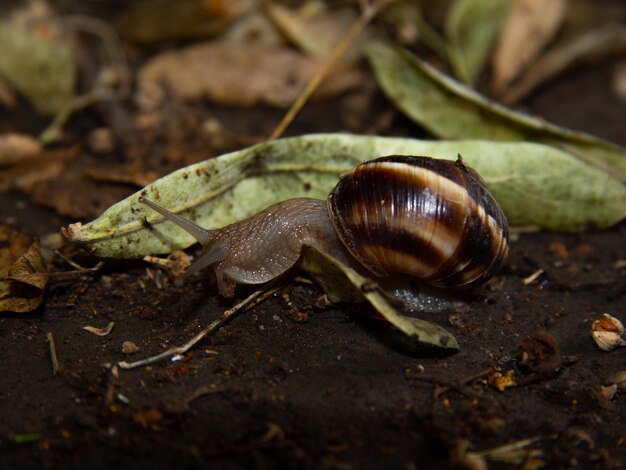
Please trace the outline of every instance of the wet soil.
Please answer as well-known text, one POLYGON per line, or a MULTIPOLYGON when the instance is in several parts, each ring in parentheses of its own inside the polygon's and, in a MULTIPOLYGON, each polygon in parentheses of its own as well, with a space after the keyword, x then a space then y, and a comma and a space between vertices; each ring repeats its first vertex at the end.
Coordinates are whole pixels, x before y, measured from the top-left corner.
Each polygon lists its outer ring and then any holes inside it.
MULTIPOLYGON (((609 353, 599 351, 590 338, 591 321, 606 312, 623 318, 626 311, 626 223, 604 231, 590 230, 582 234, 530 233, 515 236, 507 265, 485 292, 459 309, 422 315, 452 331, 462 344, 459 353, 441 357, 428 351, 408 353, 387 340, 386 327, 360 317, 354 307, 316 308, 321 292, 314 286, 287 280, 276 294, 205 339, 177 362, 166 362, 129 371, 111 369, 117 362, 151 355, 188 340, 230 306, 201 275, 178 289, 140 262, 107 262, 98 275, 50 285, 43 308, 31 314, 0 315, 0 468, 108 468, 113 467, 240 468, 244 467, 351 468, 449 468, 452 464, 469 465, 467 451, 481 451, 526 439, 533 440, 519 451, 487 456, 493 468, 526 463, 554 468, 581 467, 622 468, 626 463, 626 395, 605 398, 600 388, 611 375, 626 369, 626 348, 609 353), (529 337, 549 347, 538 372, 525 370, 519 355, 529 337), (519 385, 500 391, 489 384, 495 367, 520 373, 519 385), (46 333, 52 332, 60 365, 58 375, 53 374, 46 333), (100 337, 82 329, 86 326, 105 327, 115 321, 111 334, 100 337), (141 350, 131 357, 121 352, 124 341, 133 341, 141 350), (540 269, 544 271, 531 283, 523 280, 540 269)), ((525 104, 526 109, 558 123, 593 132, 626 145, 626 107, 611 94, 606 85, 614 64, 578 70, 545 87, 525 104)), ((0 194, 3 220, 28 233, 42 235, 68 222, 17 193, 0 194)), ((331 103, 306 108, 307 123, 321 122, 334 111, 331 103)), ((412 134, 419 131, 398 116, 396 133, 412 134)), ((300 124, 293 133, 322 130, 300 124)), ((240 289, 237 298, 243 298, 250 289, 240 289)), ((95 264, 96 260, 84 257, 83 264, 95 264)))

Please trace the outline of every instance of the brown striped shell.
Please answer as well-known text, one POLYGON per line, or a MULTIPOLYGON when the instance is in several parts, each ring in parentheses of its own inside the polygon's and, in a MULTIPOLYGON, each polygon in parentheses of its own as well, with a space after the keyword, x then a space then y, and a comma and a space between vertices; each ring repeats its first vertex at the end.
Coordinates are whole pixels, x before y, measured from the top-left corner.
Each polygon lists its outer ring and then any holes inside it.
POLYGON ((328 198, 328 207, 335 230, 350 253, 374 274, 381 277, 396 273, 406 273, 436 287, 464 289, 474 287, 490 278, 501 265, 508 251, 508 225, 506 217, 478 174, 464 165, 460 159, 456 162, 425 157, 389 156, 363 163, 343 176, 328 198))

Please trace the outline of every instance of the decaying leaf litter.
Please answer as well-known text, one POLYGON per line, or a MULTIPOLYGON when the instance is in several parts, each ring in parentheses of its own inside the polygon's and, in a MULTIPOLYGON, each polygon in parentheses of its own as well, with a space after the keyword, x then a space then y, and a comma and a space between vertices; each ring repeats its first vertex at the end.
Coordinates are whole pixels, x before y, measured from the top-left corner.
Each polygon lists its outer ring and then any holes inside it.
MULTIPOLYGON (((82 187, 88 190, 98 190, 99 193, 98 202, 100 209, 89 209, 90 213, 78 206, 72 209, 75 217, 80 217, 80 210, 87 216, 82 220, 88 220, 101 212, 101 210, 110 205, 117 200, 122 200, 121 194, 127 195, 133 190, 128 187, 122 178, 112 176, 116 173, 121 174, 130 171, 135 171, 138 177, 128 178, 125 181, 134 181, 141 185, 142 178, 141 177, 142 172, 147 174, 151 171, 156 171, 156 174, 162 175, 177 167, 184 166, 184 164, 205 159, 211 152, 211 148, 216 149, 215 153, 222 153, 226 150, 237 150, 248 146, 253 142, 263 142, 264 138, 263 135, 268 135, 271 130, 271 126, 267 127, 260 126, 255 130, 235 126, 231 132, 227 145, 232 145, 231 149, 220 147, 215 138, 216 134, 219 134, 221 129, 227 129, 238 121, 232 119, 228 120, 228 115, 226 115, 226 121, 221 122, 212 116, 203 120, 202 113, 192 110, 191 114, 184 112, 185 109, 189 110, 189 106, 182 104, 176 104, 169 99, 166 90, 160 90, 158 86, 154 82, 141 89, 141 95, 136 96, 142 100, 136 102, 137 107, 134 111, 130 111, 119 105, 114 102, 102 107, 108 107, 107 111, 99 110, 105 123, 113 122, 111 116, 125 116, 121 120, 115 119, 116 125, 109 128, 106 123, 101 129, 107 129, 107 132, 92 133, 93 139, 89 142, 85 142, 82 148, 74 146, 74 148, 70 153, 64 152, 57 147, 53 149, 49 148, 45 148, 40 152, 44 157, 52 154, 51 151, 55 152, 57 156, 55 163, 57 170, 53 171, 45 171, 46 165, 50 165, 45 157, 44 163, 38 162, 45 170, 37 170, 36 179, 30 179, 31 183, 28 184, 24 183, 20 187, 34 195, 39 191, 39 196, 37 200, 42 200, 47 202, 54 201, 61 213, 70 213, 66 210, 63 210, 62 204, 66 205, 71 199, 56 196, 52 199, 51 194, 63 192, 67 186, 67 178, 65 185, 62 180, 55 180, 60 175, 66 178, 71 174, 73 178, 70 180, 82 185, 82 187), (103 156, 107 155, 106 149, 122 149, 126 157, 121 164, 117 163, 119 170, 111 171, 111 180, 103 182, 102 175, 106 175, 106 171, 94 172, 91 166, 86 162, 93 162, 98 160, 89 157, 89 151, 96 155, 96 149, 104 149, 104 153, 100 154, 98 159, 102 160, 103 156), (156 138, 166 142, 164 149, 158 153, 154 150, 150 150, 150 145, 143 144, 129 129, 140 129, 143 133, 142 138, 148 140, 148 142, 152 141, 156 138), (186 145, 188 152, 182 152, 176 149, 177 146, 181 147, 182 143, 191 138, 193 145, 186 145), (166 157, 160 159, 160 163, 155 166, 153 158, 148 158, 160 154, 166 157), (48 182, 54 183, 48 187, 48 197, 46 197, 46 190, 41 188, 48 182), (119 195, 116 196, 106 189, 108 184, 109 188, 115 188, 119 195), (84 184, 85 174, 92 181, 87 185, 84 184), (102 142, 102 135, 104 135, 104 141, 105 145, 98 145, 102 142), (119 126, 119 122, 125 122, 126 126, 119 126), (184 126, 176 122, 184 122, 184 126), (101 175, 94 179, 93 175, 101 175), (109 203, 107 203, 105 198, 109 198, 109 203), (87 154, 85 158, 85 149, 87 149, 87 154), (76 165, 75 162, 80 162, 80 165, 76 165), (66 155, 72 155, 70 159, 66 155)), ((620 206, 620 197, 623 197, 623 186, 620 186, 613 177, 618 176, 618 172, 614 171, 612 176, 603 175, 607 184, 602 184, 600 178, 598 187, 604 189, 608 188, 608 191, 594 194, 594 190, 590 189, 589 193, 572 202, 568 197, 567 186, 561 186, 558 193, 563 195, 562 200, 567 202, 565 209, 565 213, 575 214, 576 218, 572 219, 567 217, 563 218, 560 211, 561 207, 558 209, 552 210, 544 208, 544 214, 548 214, 552 216, 546 219, 556 221, 557 228, 561 230, 565 229, 569 230, 576 229, 583 226, 591 221, 597 225, 604 226, 609 225, 620 220, 624 216, 619 214, 620 206), (613 206, 606 206, 605 203, 611 196, 615 196, 613 206), (592 204, 587 211, 580 208, 587 204, 592 204), (600 210, 594 210, 594 207, 599 208, 603 208, 604 212, 600 210), (593 206, 594 202, 598 206, 593 206)), ((270 154, 274 153, 279 154, 286 149, 298 148, 300 146, 305 146, 306 143, 318 139, 323 148, 328 143, 330 150, 326 148, 326 152, 332 154, 334 146, 345 142, 344 139, 350 142, 346 156, 341 158, 348 160, 350 165, 355 157, 354 152, 359 150, 365 146, 368 152, 373 151, 378 148, 377 146, 369 147, 361 143, 361 138, 357 135, 335 135, 315 135, 305 136, 291 140, 281 140, 268 144, 270 149, 270 154)), ((295 169, 291 168, 288 169, 280 168, 279 173, 286 173, 293 172, 292 178, 296 181, 307 183, 316 182, 311 187, 320 193, 318 197, 323 197, 329 185, 333 184, 329 182, 324 183, 322 176, 329 176, 328 181, 332 178, 336 179, 337 174, 345 170, 345 167, 335 167, 327 174, 326 170, 320 172, 318 166, 304 166, 304 170, 300 168, 295 169)), ((472 323, 477 320, 470 320, 471 316, 461 311, 454 314, 454 320, 448 320, 454 326, 457 336, 461 332, 462 351, 475 348, 476 344, 475 340, 470 341, 463 331, 469 331, 473 328, 472 323)), ((245 185, 240 188, 240 194, 246 194, 245 187, 246 184, 251 184, 251 187, 261 187, 268 186, 270 189, 272 185, 267 183, 270 179, 269 176, 284 176, 282 175, 273 175, 270 170, 268 178, 264 179, 265 175, 262 170, 260 174, 244 172, 240 175, 235 177, 236 184, 232 187, 236 189, 239 184, 245 185), (252 182, 247 181, 252 180, 252 182)), ((487 449, 491 447, 495 451, 493 453, 487 452, 480 453, 472 452, 460 453, 455 457, 462 461, 466 458, 477 459, 489 459, 498 460, 496 449, 498 444, 515 441, 515 439, 503 439, 489 441, 493 444, 487 445, 487 441, 477 441, 479 448, 487 449)), ((160 425, 164 418, 163 412, 146 401, 148 407, 150 412, 140 413, 136 411, 134 416, 143 423, 149 423, 142 427, 154 429, 159 427, 163 429, 160 425)), ((546 454, 541 452, 541 449, 545 449, 541 443, 547 444, 554 436, 550 437, 546 436, 542 438, 531 439, 526 442, 518 444, 522 447, 528 445, 535 446, 532 455, 537 458, 546 458, 546 454)), ((554 281, 553 275, 554 271, 560 268, 551 268, 545 264, 543 274, 537 275, 534 280, 529 283, 530 286, 549 285, 550 280, 554 281)), ((79 304, 90 298, 90 289, 98 290, 101 282, 97 276, 95 279, 91 280, 86 279, 82 280, 81 289, 86 288, 85 294, 77 296, 79 304), (89 287, 91 282, 95 282, 94 286, 89 287)), ((602 173, 592 169, 586 165, 581 163, 572 163, 572 165, 580 171, 573 171, 574 178, 579 178, 584 179, 589 172, 600 177, 602 173)), ((76 132, 71 121, 61 125, 64 126, 56 129, 62 129, 64 142, 71 142, 72 138, 76 139, 76 132)), ((13 162, 5 166, 8 170, 13 171, 17 170, 22 177, 20 181, 28 181, 30 173, 30 168, 27 166, 18 165, 16 169, 16 164, 13 162)), ((112 404, 108 400, 112 399, 121 404, 128 398, 127 393, 119 392, 120 398, 115 400, 115 392, 111 395, 108 391, 104 396, 104 403, 112 404)), ((603 143, 593 140, 593 143, 583 135, 583 140, 592 147, 597 146, 606 151, 606 148, 610 148, 609 153, 617 151, 614 147, 605 147, 603 143)), ((484 145, 487 154, 494 152, 498 145, 505 145, 503 144, 497 144, 490 142, 478 142, 473 145, 484 145)), ((506 276, 516 276, 517 270, 520 267, 514 268, 519 262, 511 261, 513 264, 508 267, 504 275, 504 279, 506 282, 506 276), (513 270, 511 272, 511 266, 513 266, 513 270)), ((60 349, 61 370, 63 367, 63 349, 66 348, 68 343, 59 342, 58 336, 55 334, 57 349, 60 349)), ((154 282, 149 279, 165 279, 167 285, 167 279, 158 271, 152 270, 150 277, 144 278, 150 282, 154 282)), ((353 89, 352 93, 363 93, 365 97, 372 96, 371 88, 366 87, 359 90, 359 88, 353 89)), ((84 321, 81 326, 91 325, 105 326, 111 322, 99 320, 101 321, 84 321)), ((59 292, 56 287, 45 299, 47 303, 59 298, 59 292)), ((561 258, 568 264, 579 259, 583 252, 578 253, 574 251, 570 258, 561 258)), ((577 435, 573 431, 558 435, 565 442, 577 435)), ((111 335, 117 335, 119 330, 119 325, 124 324, 124 317, 116 317, 116 328, 111 335)), ((254 154, 259 151, 256 147, 242 150, 240 154, 249 156, 254 154)), ((533 191, 518 193, 516 198, 514 192, 511 198, 514 201, 520 199, 519 194, 523 194, 527 197, 537 194, 533 191)), ((26 432, 16 435, 14 442, 26 442, 30 439, 23 438, 20 436, 27 436, 26 432)), ((408 144, 410 148, 412 145, 434 145, 439 143, 437 141, 431 144, 410 140, 408 144)), ((389 21, 388 18, 394 18, 390 12, 384 12, 384 15, 379 17, 378 21, 389 21)), ((545 226, 550 226, 545 223, 538 223, 532 216, 529 220, 522 223, 545 226)), ((300 116, 306 117, 307 109, 312 113, 315 108, 315 104, 305 107, 300 116)), ((225 22, 236 22, 237 14, 230 15, 232 16, 224 15, 225 22)), ((599 439, 599 442, 606 442, 606 435, 597 435, 590 437, 593 443, 594 439, 599 439)), ((610 255, 618 261, 624 258, 624 254, 617 251, 610 255)), ((557 370, 557 375, 553 376, 546 376, 546 381, 553 382, 559 380, 559 371, 557 370)), ((301 15, 301 18, 307 18, 311 11, 302 10, 294 13, 301 15)), ((305 134, 321 130, 318 128, 309 129, 304 128, 300 134, 305 134)), ((456 156, 454 150, 447 150, 444 157, 453 158, 456 156)), ((108 390, 113 390, 121 385, 114 385, 116 379, 112 378, 108 390)), ((52 261, 55 268, 67 269, 67 267, 62 267, 58 259, 52 261)), ((63 249, 67 253, 74 253, 75 247, 64 246, 63 249)), ((496 290, 491 292, 492 299, 496 299, 496 304, 498 304, 497 299, 500 291, 496 290)), ((542 202, 546 201, 545 196, 539 196, 537 207, 541 208, 542 202)), ((365 129, 363 128, 350 129, 357 134, 363 134, 365 129)), ((470 309, 475 309, 474 314, 479 314, 481 308, 474 304, 470 309)), ((363 73, 365 69, 358 69, 361 75, 363 80, 368 80, 367 75, 363 73)), ((182 363, 177 366, 175 362, 171 367, 178 367, 179 372, 185 370, 182 363)), ((520 457, 521 453, 515 457, 514 452, 507 457, 521 459, 522 462, 525 457, 520 457)), ((205 37, 210 36, 215 34, 222 35, 214 32, 205 32, 201 34, 205 37)), ((528 144, 519 143, 521 144, 514 144, 512 153, 516 154, 517 145, 523 146, 528 144)), ((301 190, 294 181, 293 188, 294 194, 300 194, 294 191, 301 190)), ((483 339, 486 335, 487 343, 490 337, 493 341, 493 338, 490 333, 483 333, 483 339)), ((354 100, 348 109, 354 109, 355 103, 359 104, 359 100, 354 100)), ((477 147, 472 150, 471 145, 468 154, 475 152, 480 153, 477 149, 482 147, 477 147)), ((548 453, 548 458, 557 458, 556 454, 553 450, 552 453, 548 453)), ((619 159, 618 158, 608 159, 609 165, 613 162, 619 162, 619 159)), ((180 339, 192 337, 191 334, 181 334, 180 339)), ((453 142, 442 142, 443 148, 447 145, 454 146, 453 142)), ((568 155, 563 161, 575 161, 574 158, 568 155)), ((192 218, 196 217, 195 210, 190 210, 189 212, 192 218)), ((338 457, 344 457, 351 452, 348 450, 342 455, 341 451, 338 457)), ((163 294, 159 294, 158 298, 165 299, 167 290, 163 294)), ((456 379, 460 380, 465 376, 463 374, 456 375, 456 379)), ((360 106, 363 106, 363 102, 367 107, 368 99, 362 100, 360 106)), ((386 141, 384 144, 380 144, 383 149, 389 148, 386 141)), ((223 195, 227 195, 231 187, 224 189, 223 195)), ((508 350, 514 351, 514 343, 508 346, 508 350)), ((392 349, 388 349, 386 354, 394 356, 392 349)), ((276 113, 274 116, 276 122, 280 117, 280 113, 276 113)), ((588 327, 584 333, 584 337, 589 338, 588 327)), ((435 400, 439 400, 449 395, 445 393, 435 400)), ((463 137, 463 135, 454 135, 452 136, 447 136, 448 138, 463 137)), ((139 281, 146 287, 145 281, 140 276, 139 281)), ((457 9, 468 8, 467 4, 464 6, 458 5, 457 9)), ((133 282, 133 276, 126 277, 127 281, 133 282)), ((553 152, 560 153, 549 148, 545 151, 549 153, 553 152)), ((228 328, 233 328, 237 331, 242 326, 233 326, 228 328)), ((266 189, 267 197, 271 197, 271 191, 266 189)), ((351 122, 353 126, 359 122, 352 120, 345 122, 351 122)), ((221 364, 227 368, 222 370, 231 370, 229 365, 221 364)), ((138 410, 132 404, 128 410, 138 410)), ((400 105, 398 105, 402 111, 410 113, 400 105)), ((211 344, 217 340, 221 341, 219 337, 211 340, 211 344)), ((150 349, 150 342, 142 344, 150 349)), ((618 277, 613 279, 619 279, 619 268, 615 272, 618 277)), ((254 24, 254 20, 248 18, 249 24, 254 24)), ((497 360, 490 363, 493 365, 499 365, 497 360)), ((558 324, 554 325, 554 331, 558 331, 558 324)), ((607 403, 603 402, 603 407, 610 408, 607 403)), ((181 380, 179 377, 177 385, 182 386, 181 380)), ((519 435, 519 437, 527 437, 532 434, 526 434, 524 435, 519 435)), ((257 308, 263 311, 265 307, 262 305, 257 308)), ((540 188, 544 186, 540 182, 536 185, 540 188)), ((607 274, 610 282, 611 275, 610 270, 607 274)), ((483 305, 484 309, 489 311, 489 306, 483 305)), ((189 374, 190 369, 186 369, 188 371, 178 373, 189 374)), ((391 148, 396 148, 397 143, 394 142, 391 148)), ((528 276, 531 272, 525 272, 524 277, 528 276)), ((334 339, 341 344, 341 338, 334 339)), ((526 333, 527 337, 533 331, 531 330, 526 333)), ((376 342, 374 338, 369 338, 369 342, 373 341, 376 342)), ((565 346, 559 344, 559 347, 568 347, 567 342, 565 346)), ((457 405, 453 403, 453 408, 461 404, 460 401, 457 405)), ((291 39, 297 45, 299 43, 291 37, 291 39)), ((465 158, 465 152, 461 148, 461 152, 465 158)), ((102 167, 110 170, 110 165, 102 167)), ((507 285, 509 289, 514 290, 511 285, 507 285)), ((213 96, 208 93, 201 96, 213 96)), ((126 318, 127 325, 131 318, 126 318)), ((227 187, 233 182, 232 181, 226 184, 227 187)), ((109 275, 105 275, 103 279, 107 279, 109 275)), ((188 208, 195 207, 192 203, 188 208)), ((308 322, 304 327, 311 326, 308 322)), ((502 306, 502 300, 500 300, 500 309, 502 306)), ((557 335, 561 340, 563 335, 557 335)), ((524 428, 530 431, 532 427, 524 428)), ((286 436, 290 436, 290 431, 288 431, 286 436)), ((440 380, 445 381, 444 375, 440 380)), ((376 29, 370 27, 371 32, 376 29)), ((337 130, 336 129, 321 129, 324 130, 337 130)), ((292 193, 287 192, 289 198, 292 193)), ((539 272, 534 266, 533 270, 539 272)), ((380 128, 380 124, 374 124, 380 128)), ((570 152, 575 153, 573 150, 569 149, 570 152)), ((557 182, 556 188, 560 188, 557 182)), ((87 207, 90 205, 82 203, 87 207)), ((122 347, 120 342, 118 348, 122 347)), ((404 4, 399 7, 406 7, 404 4)), ((222 144, 225 142, 222 137, 222 144)), ((526 137, 521 140, 528 140, 526 137)), ((176 206, 169 207, 176 209, 176 206)), ((109 285, 108 281, 103 282, 109 285)), ((153 352, 155 343, 152 346, 153 352)), ((267 28, 267 24, 262 28, 267 28)), ((263 162, 263 166, 268 162, 263 162)), ((35 166, 31 169, 35 171, 35 166)), ((139 254, 135 252, 135 257, 139 254)), ((531 259, 536 257, 531 255, 531 259)), ((562 374, 567 374, 567 372, 562 372, 562 374)), ((470 381, 470 385, 475 382, 470 381)), ((614 402, 619 405, 619 401, 614 402)), ((323 150, 319 153, 324 154, 323 150)), ((329 451, 325 450, 322 454, 329 451)), ((535 140, 534 137, 529 140, 535 140)), ((474 420, 475 425, 478 422, 474 420)), ((372 139, 364 139, 363 141, 368 140, 372 139)), ((524 214, 523 210, 519 211, 524 214)), ((199 349, 196 354, 200 353, 199 349)), ((377 26, 376 22, 373 26, 377 26)), ((289 33, 285 33, 289 37, 289 33)), ((486 168, 490 168, 489 164, 486 168)), ((127 252, 124 256, 128 256, 127 252)), ((572 292, 576 292, 575 288, 572 292)), ((439 324, 439 320, 435 319, 439 324)), ((209 324, 208 320, 205 324, 209 324)), ((131 396, 131 404, 133 402, 131 396)), ((515 447, 514 445, 508 449, 515 447)), ((309 49, 314 51, 314 48, 309 49)), ((369 159, 369 156, 364 157, 369 159)), ((276 180, 281 182, 281 179, 276 180)), ((308 185, 303 185, 308 188, 308 185)), ((625 206, 622 203, 621 207, 625 206)), ((174 241, 177 238, 173 237, 174 241)), ((513 324, 516 324, 514 319, 513 324)), ((225 333, 229 332, 226 329, 225 333)), ((453 378, 455 373, 452 373, 453 378)), ((402 390, 402 387, 397 388, 402 390)), ((466 2, 470 4, 473 2, 466 2)), ((118 235, 116 231, 115 236, 118 235)), ((321 318, 316 315, 318 319, 321 318)), ((194 360, 192 358, 192 365, 194 360)), ((350 373, 348 368, 347 372, 350 373)), ((619 400, 617 395, 616 399, 619 400)), ((617 298, 619 299, 619 293, 617 298)))

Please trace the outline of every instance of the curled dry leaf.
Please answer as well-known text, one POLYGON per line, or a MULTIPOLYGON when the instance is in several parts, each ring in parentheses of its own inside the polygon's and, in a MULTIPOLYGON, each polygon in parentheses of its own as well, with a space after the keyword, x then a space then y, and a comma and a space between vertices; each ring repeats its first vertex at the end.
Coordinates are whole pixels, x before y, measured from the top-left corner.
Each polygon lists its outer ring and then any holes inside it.
POLYGON ((46 268, 41 255, 38 242, 8 226, 0 226, 0 312, 7 311, 22 313, 31 311, 37 308, 43 301, 44 290, 48 279, 46 268))
POLYGON ((621 321, 605 312, 599 320, 593 320, 591 334, 593 340, 600 349, 607 352, 621 346, 626 346, 626 339, 624 336, 624 327, 621 321))
POLYGON ((563 150, 591 165, 595 166, 626 182, 626 149, 588 134, 574 131, 554 125, 522 113, 513 111, 490 100, 438 71, 407 51, 376 41, 370 43, 366 52, 380 86, 394 104, 410 118, 438 137, 459 139, 466 138, 508 141, 521 141, 540 142, 563 150))
MULTIPOLYGON (((163 86, 181 100, 192 101, 206 98, 221 104, 235 106, 250 107, 260 103, 278 107, 287 107, 295 100, 322 64, 318 60, 306 57, 297 52, 285 47, 253 44, 247 45, 223 40, 198 44, 179 50, 166 52, 158 55, 142 67, 138 74, 139 87, 154 87, 154 83, 163 86)), ((316 93, 316 96, 333 96, 355 87, 361 82, 361 73, 354 69, 343 69, 332 72, 316 93)))
POLYGON ((609 377, 606 383, 609 384, 615 384, 617 388, 617 390, 622 391, 626 391, 626 371, 621 371, 619 372, 614 374, 609 377))
POLYGON ((299 266, 308 273, 322 288, 331 302, 336 303, 342 302, 356 304, 368 303, 388 322, 404 334, 402 347, 418 348, 426 346, 451 351, 459 349, 459 344, 455 337, 443 328, 433 323, 416 318, 403 315, 397 310, 374 281, 361 275, 351 268, 330 256, 312 247, 304 246, 299 266), (414 344, 406 344, 407 339, 414 344))
POLYGON ((25 134, 11 133, 0 135, 0 166, 8 166, 30 161, 35 159, 41 155, 42 149, 41 144, 36 140, 30 136, 25 134))
POLYGON ((617 397, 620 393, 626 392, 626 371, 620 371, 608 377, 604 384, 599 387, 599 392, 601 396, 608 400, 612 400, 617 397))
POLYGON ((566 8, 566 0, 551 0, 547 2, 543 0, 514 0, 501 32, 493 58, 492 90, 497 94, 501 94, 515 78, 537 55, 552 39, 558 30, 563 20, 566 8))

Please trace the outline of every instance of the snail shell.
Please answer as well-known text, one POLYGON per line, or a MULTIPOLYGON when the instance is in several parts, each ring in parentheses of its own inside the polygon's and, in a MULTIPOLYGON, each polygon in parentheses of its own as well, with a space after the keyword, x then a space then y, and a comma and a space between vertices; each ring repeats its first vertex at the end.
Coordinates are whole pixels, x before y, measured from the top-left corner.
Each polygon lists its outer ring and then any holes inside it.
POLYGON ((508 225, 505 215, 478 174, 464 165, 460 159, 455 162, 422 157, 393 156, 380 158, 360 165, 343 176, 328 198, 330 217, 343 244, 359 262, 377 276, 382 277, 395 273, 404 273, 422 280, 433 286, 443 288, 471 288, 490 278, 500 266, 508 253, 508 225))
POLYGON ((298 261, 303 245, 311 245, 352 266, 358 263, 377 276, 382 277, 397 273, 410 275, 436 287, 459 289, 472 288, 485 281, 497 271, 508 251, 508 227, 506 217, 478 174, 464 165, 460 159, 456 162, 424 157, 390 156, 363 163, 344 175, 325 201, 301 198, 279 202, 244 220, 216 230, 206 230, 142 198, 140 200, 193 235, 203 246, 202 254, 186 274, 211 266, 221 294, 228 296, 233 295, 236 283, 255 284, 266 282, 283 274, 298 261))

